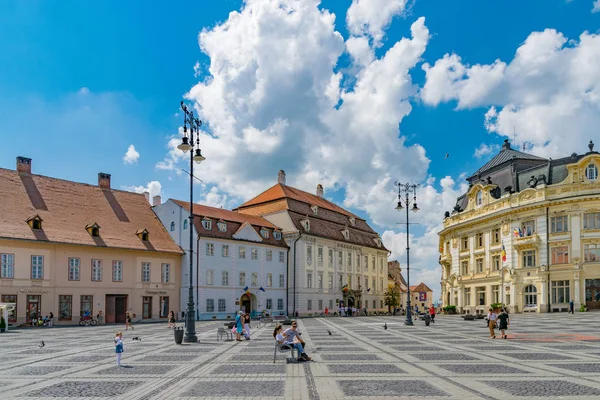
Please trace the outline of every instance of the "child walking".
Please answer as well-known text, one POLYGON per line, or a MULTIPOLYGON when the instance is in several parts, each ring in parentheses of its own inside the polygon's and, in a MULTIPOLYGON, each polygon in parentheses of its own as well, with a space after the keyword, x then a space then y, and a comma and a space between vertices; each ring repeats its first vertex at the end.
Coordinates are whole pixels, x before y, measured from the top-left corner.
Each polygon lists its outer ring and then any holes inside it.
POLYGON ((121 356, 123 352, 123 345, 122 336, 123 336, 122 332, 118 332, 114 340, 115 342, 116 362, 118 367, 122 366, 121 365, 121 356))

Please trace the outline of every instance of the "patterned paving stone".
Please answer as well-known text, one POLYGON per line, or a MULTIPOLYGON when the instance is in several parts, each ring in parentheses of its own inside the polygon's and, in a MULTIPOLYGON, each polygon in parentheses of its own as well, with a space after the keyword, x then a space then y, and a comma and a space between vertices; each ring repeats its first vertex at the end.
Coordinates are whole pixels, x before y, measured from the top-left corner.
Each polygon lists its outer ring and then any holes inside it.
POLYGON ((565 360, 572 359, 572 357, 556 353, 548 353, 544 352, 544 353, 523 352, 521 353, 502 353, 502 355, 513 358, 521 360, 565 360))
POLYGON ((493 364, 439 364, 438 366, 451 372, 461 374, 529 374, 530 372, 499 363, 493 364))
POLYGON ((367 349, 354 347, 350 346, 344 347, 340 347, 320 346, 316 346, 313 351, 318 352, 334 353, 339 352, 359 352, 359 353, 368 351, 367 349))
POLYGON ((555 367, 583 373, 600 373, 600 363, 575 363, 571 364, 548 364, 555 367))
POLYGON ((399 381, 381 380, 358 380, 354 381, 344 380, 337 381, 340 388, 346 396, 355 396, 359 397, 376 396, 420 396, 429 398, 434 397, 442 397, 449 396, 448 394, 425 381, 421 380, 403 380, 399 381))
POLYGON ((407 372, 392 364, 328 364, 327 367, 330 373, 337 374, 392 374, 405 373, 407 372))
POLYGON ((69 366, 25 366, 20 368, 9 369, 2 372, 2 374, 11 375, 41 376, 64 370, 70 368, 69 366))
POLYGON ((374 354, 325 354, 320 356, 322 359, 328 361, 358 361, 377 360, 382 359, 374 354))
POLYGON ((510 381, 495 380, 491 381, 482 381, 485 383, 499 390, 507 393, 513 396, 557 397, 563 396, 567 398, 571 398, 575 396, 600 396, 600 390, 592 387, 561 380, 553 380, 533 381, 529 380, 515 381, 510 381))
POLYGON ((269 365, 263 364, 245 365, 235 364, 230 365, 222 365, 218 367, 210 372, 211 375, 234 374, 285 374, 285 367, 281 365, 273 364, 269 365))
POLYGON ((85 363, 101 361, 105 361, 109 358, 114 358, 112 354, 94 354, 90 355, 84 355, 72 357, 62 357, 55 360, 55 361, 60 362, 66 362, 85 363))
POLYGON ((129 365, 124 361, 122 361, 122 367, 113 366, 96 372, 96 374, 103 375, 160 375, 165 374, 178 366, 166 365, 129 365))
POLYGON ((411 353, 410 355, 420 360, 425 361, 457 361, 462 360, 466 361, 471 360, 476 360, 476 358, 466 354, 462 353, 452 353, 449 352, 445 353, 411 353))
POLYGON ((197 355, 177 354, 175 355, 150 355, 137 360, 137 362, 172 362, 189 361, 193 360, 199 356, 197 355))
POLYGON ((61 382, 42 389, 27 392, 24 396, 31 397, 112 397, 121 395, 142 384, 142 382, 126 381, 119 380, 112 382, 88 381, 73 381, 61 382))
POLYGON ((232 393, 239 397, 268 397, 283 396, 285 392, 285 381, 246 381, 210 382, 198 382, 187 391, 183 396, 192 397, 231 397, 232 393))
POLYGON ((498 352, 505 351, 519 351, 523 349, 513 346, 491 345, 473 345, 469 347, 471 347, 478 350, 486 350, 498 352))

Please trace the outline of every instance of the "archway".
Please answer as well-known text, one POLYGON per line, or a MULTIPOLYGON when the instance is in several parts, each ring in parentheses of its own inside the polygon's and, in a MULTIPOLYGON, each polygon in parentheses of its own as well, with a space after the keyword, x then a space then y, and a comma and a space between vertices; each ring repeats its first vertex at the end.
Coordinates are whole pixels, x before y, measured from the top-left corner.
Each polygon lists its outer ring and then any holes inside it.
POLYGON ((348 306, 348 307, 352 307, 351 308, 355 306, 355 301, 354 297, 350 296, 349 296, 347 300, 348 306))
POLYGON ((251 313, 256 307, 257 302, 256 297, 254 294, 250 293, 246 293, 240 297, 240 310, 245 311, 243 312, 251 313))
POLYGON ((533 285, 529 285, 524 288, 524 307, 537 307, 538 302, 537 295, 537 288, 533 285))

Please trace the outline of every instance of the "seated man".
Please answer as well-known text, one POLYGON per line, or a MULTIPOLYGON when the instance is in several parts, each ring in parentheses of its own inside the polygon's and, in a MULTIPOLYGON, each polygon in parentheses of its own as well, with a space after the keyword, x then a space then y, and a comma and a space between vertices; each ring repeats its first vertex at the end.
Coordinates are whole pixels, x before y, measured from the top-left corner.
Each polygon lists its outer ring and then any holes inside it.
MULTIPOLYGON (((291 335, 286 334, 291 331, 291 328, 282 333, 282 326, 278 324, 275 328, 273 335, 276 340, 279 344, 284 344, 297 349, 298 355, 298 361, 310 361, 311 359, 304 351, 303 345, 302 345, 298 339, 298 337, 295 333, 291 335)), ((292 324, 297 327, 296 322, 292 324)))
POLYGON ((297 329, 297 323, 296 321, 292 321, 292 323, 291 327, 284 331, 283 335, 287 338, 290 337, 289 341, 292 341, 296 343, 300 343, 305 350, 307 346, 305 342, 301 337, 301 333, 297 329))

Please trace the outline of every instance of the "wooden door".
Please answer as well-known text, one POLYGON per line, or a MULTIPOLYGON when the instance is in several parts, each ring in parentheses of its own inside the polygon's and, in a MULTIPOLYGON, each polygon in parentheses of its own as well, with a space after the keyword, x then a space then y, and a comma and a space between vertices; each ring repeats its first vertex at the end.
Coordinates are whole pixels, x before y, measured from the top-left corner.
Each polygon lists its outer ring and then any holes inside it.
POLYGON ((116 304, 116 297, 112 295, 106 295, 106 300, 105 321, 107 323, 114 323, 116 322, 115 315, 116 317, 116 312, 115 308, 116 304))

